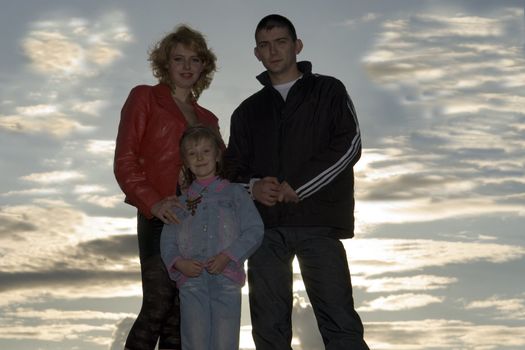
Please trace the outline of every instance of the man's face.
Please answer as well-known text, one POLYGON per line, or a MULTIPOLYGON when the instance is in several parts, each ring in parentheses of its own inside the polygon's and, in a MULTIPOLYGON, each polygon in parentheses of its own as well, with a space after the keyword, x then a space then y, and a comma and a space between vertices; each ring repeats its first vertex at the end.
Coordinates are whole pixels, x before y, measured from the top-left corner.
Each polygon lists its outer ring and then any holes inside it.
POLYGON ((256 46, 254 50, 255 55, 262 63, 271 75, 278 76, 285 76, 292 71, 296 69, 296 55, 302 50, 302 42, 298 39, 294 42, 286 27, 274 27, 270 30, 262 29, 256 35, 256 46))

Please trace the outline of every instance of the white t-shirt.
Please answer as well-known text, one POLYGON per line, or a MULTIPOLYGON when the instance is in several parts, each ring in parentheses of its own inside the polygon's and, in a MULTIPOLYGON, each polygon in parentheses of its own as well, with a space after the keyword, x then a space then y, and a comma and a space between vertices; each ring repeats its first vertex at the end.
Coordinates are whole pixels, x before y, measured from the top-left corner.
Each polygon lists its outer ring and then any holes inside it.
POLYGON ((292 81, 286 83, 275 85, 272 86, 282 95, 284 101, 285 100, 286 102, 287 95, 290 89, 298 80, 302 78, 302 75, 296 79, 292 81))

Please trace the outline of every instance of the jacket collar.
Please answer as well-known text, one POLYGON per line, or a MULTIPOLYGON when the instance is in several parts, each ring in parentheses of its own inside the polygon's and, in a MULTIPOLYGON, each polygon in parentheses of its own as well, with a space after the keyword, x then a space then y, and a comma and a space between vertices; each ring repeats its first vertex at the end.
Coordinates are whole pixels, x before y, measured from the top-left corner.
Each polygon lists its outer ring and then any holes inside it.
MULTIPOLYGON (((177 115, 182 115, 182 113, 179 109, 172 97, 171 92, 171 87, 164 83, 160 83, 152 87, 153 93, 158 103, 164 108, 171 111, 177 115)), ((200 107, 195 100, 192 100, 192 104, 196 111, 200 111, 200 107)), ((199 118, 199 113, 197 113, 197 117, 199 118)))
POLYGON ((170 108, 171 107, 175 104, 171 95, 171 91, 170 86, 164 83, 160 83, 154 86, 153 87, 153 93, 155 96, 159 104, 166 108, 170 108))
MULTIPOLYGON (((303 78, 308 76, 312 74, 312 66, 311 62, 307 61, 299 61, 301 62, 297 62, 298 69, 303 73, 303 78)), ((267 71, 264 71, 256 77, 262 85, 267 86, 271 86, 273 85, 271 81, 270 77, 267 71)))
POLYGON ((213 192, 221 192, 224 188, 229 182, 228 180, 218 177, 207 186, 200 185, 197 181, 193 181, 189 188, 187 193, 188 197, 194 197, 202 193, 206 188, 206 192, 210 193, 213 192))

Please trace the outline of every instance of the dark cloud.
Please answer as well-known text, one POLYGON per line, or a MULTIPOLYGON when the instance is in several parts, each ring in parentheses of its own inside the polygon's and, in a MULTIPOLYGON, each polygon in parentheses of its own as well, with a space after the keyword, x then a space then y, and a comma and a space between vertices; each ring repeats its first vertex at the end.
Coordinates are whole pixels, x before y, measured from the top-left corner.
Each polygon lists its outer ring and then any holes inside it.
POLYGON ((87 284, 92 285, 101 285, 120 284, 124 282, 140 282, 139 265, 130 263, 130 259, 138 256, 137 240, 136 235, 117 235, 83 242, 74 247, 68 246, 56 251, 56 255, 46 260, 51 263, 42 272, 33 267, 34 271, 0 271, 0 291, 16 289, 36 288, 41 290, 76 285, 80 287, 87 284), (113 266, 118 264, 128 266, 125 270, 117 269, 113 266))
POLYGON ((513 180, 508 180, 495 183, 488 183, 478 187, 476 191, 477 192, 483 195, 490 196, 513 196, 517 194, 522 194, 522 197, 525 197, 525 182, 521 181, 513 180))
POLYGON ((92 240, 80 243, 77 247, 77 254, 84 259, 86 255, 89 256, 94 256, 104 257, 111 260, 117 261, 128 258, 138 256, 137 235, 116 235, 110 237, 92 240))
POLYGON ((30 222, 18 219, 14 220, 6 216, 0 216, 0 238, 17 239, 17 237, 24 237, 17 234, 30 231, 35 231, 39 228, 30 222))
POLYGON ((19 289, 34 289, 41 292, 51 289, 76 286, 81 289, 87 285, 94 286, 99 285, 101 286, 120 285, 124 282, 136 282, 140 281, 140 275, 138 265, 136 269, 125 271, 108 271, 98 270, 98 271, 74 269, 47 269, 43 271, 25 272, 0 272, 0 292, 19 289))

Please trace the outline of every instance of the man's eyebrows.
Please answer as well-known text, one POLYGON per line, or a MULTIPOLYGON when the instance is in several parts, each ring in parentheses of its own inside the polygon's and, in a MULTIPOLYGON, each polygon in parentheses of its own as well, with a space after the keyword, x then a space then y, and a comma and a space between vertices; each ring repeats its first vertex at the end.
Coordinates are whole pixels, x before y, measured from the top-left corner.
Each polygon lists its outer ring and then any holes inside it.
POLYGON ((257 44, 264 43, 274 42, 283 40, 287 40, 291 39, 285 36, 282 37, 280 37, 269 40, 261 40, 257 42, 257 44))

